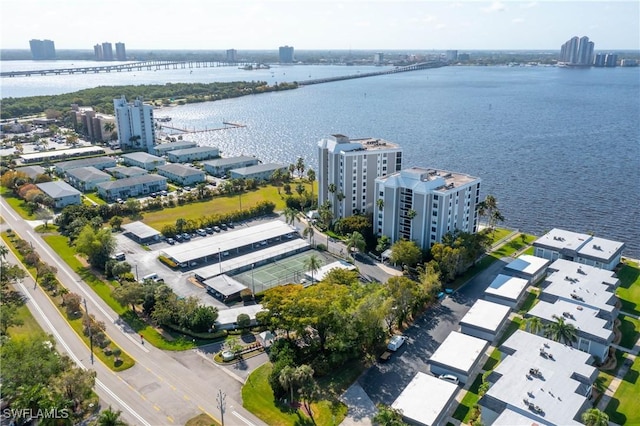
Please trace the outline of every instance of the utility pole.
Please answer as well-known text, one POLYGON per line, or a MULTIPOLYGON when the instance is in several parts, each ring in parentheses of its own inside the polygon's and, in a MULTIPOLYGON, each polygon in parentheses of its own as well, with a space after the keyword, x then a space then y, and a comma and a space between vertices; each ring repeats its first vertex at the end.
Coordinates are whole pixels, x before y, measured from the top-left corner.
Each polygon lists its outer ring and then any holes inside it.
POLYGON ((87 306, 86 299, 83 299, 85 310, 87 317, 87 322, 89 331, 90 349, 90 359, 92 365, 94 362, 93 348, 92 331, 91 316, 90 318, 87 306))
POLYGON ((221 418, 221 425, 224 426, 224 414, 226 410, 226 395, 220 388, 219 391, 216 397, 217 406, 220 410, 221 418))

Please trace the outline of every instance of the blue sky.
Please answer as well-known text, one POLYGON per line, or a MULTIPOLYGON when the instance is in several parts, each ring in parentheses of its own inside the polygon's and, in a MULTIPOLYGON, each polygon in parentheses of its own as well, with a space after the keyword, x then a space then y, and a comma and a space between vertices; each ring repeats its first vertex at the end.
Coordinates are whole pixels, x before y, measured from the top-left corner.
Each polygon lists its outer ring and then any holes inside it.
POLYGON ((640 1, 486 1, 324 0, 84 0, 0 0, 0 48, 27 49, 31 38, 54 40, 57 49, 91 49, 94 44, 106 41, 125 43, 128 50, 145 49, 244 49, 273 50, 282 45, 293 45, 297 50, 318 49, 440 50, 445 49, 473 50, 484 49, 516 50, 525 49, 559 50, 561 44, 573 36, 588 36, 595 44, 595 50, 640 49, 640 1))

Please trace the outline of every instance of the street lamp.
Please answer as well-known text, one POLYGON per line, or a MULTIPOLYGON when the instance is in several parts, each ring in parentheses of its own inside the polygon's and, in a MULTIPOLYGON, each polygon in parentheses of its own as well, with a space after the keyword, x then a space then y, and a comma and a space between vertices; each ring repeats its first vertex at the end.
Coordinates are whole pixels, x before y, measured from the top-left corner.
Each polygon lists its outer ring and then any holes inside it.
POLYGON ((92 365, 94 363, 93 348, 92 331, 91 322, 91 318, 90 318, 87 306, 86 299, 83 299, 85 310, 87 317, 87 322, 89 331, 90 349, 90 359, 92 365))
POLYGON ((252 263, 251 266, 251 277, 253 292, 253 297, 255 300, 255 289, 254 276, 253 271, 254 273, 254 263, 252 263))
POLYGON ((217 406, 220 410, 221 418, 221 425, 224 426, 224 413, 226 410, 226 395, 220 388, 219 391, 216 397, 217 406))

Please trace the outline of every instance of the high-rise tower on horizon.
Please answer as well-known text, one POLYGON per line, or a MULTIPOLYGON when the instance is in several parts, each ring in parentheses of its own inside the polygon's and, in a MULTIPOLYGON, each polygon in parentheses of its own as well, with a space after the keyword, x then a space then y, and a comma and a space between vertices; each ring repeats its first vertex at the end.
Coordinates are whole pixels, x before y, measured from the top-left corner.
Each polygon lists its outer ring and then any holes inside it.
POLYGON ((560 57, 559 62, 567 65, 576 66, 589 66, 593 65, 594 57, 594 43, 590 41, 588 37, 584 36, 580 38, 574 36, 561 46, 560 57))
POLYGON ((30 45, 30 48, 33 60, 41 60, 56 59, 55 43, 51 40, 43 40, 33 39, 29 41, 30 45))
POLYGON ((294 61, 294 48, 290 46, 283 46, 279 47, 279 62, 282 63, 293 63, 294 61))
POLYGON ((116 53, 116 60, 121 61, 126 61, 126 51, 125 44, 121 42, 117 42, 115 45, 116 53))

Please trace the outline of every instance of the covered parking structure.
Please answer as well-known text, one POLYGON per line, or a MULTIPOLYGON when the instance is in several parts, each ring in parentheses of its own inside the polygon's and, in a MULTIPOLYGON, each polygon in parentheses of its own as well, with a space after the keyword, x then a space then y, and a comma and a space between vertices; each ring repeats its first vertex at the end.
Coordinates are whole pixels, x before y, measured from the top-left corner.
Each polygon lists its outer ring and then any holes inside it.
POLYGON ((136 221, 120 226, 125 230, 124 235, 128 237, 141 244, 146 244, 156 242, 160 240, 160 232, 153 228, 147 225, 140 221, 136 221))
POLYGON ((221 257, 235 257, 266 248, 271 246, 275 246, 287 241, 299 238, 297 231, 289 225, 279 220, 276 220, 245 228, 238 228, 170 247, 164 250, 161 254, 175 262, 183 268, 187 268, 201 264, 205 264, 216 261, 221 262, 221 257))
POLYGON ((203 283, 206 287, 207 292, 217 298, 224 302, 240 298, 240 293, 248 287, 227 275, 223 274, 224 275, 219 275, 207 280, 203 283))
POLYGON ((311 248, 308 242, 299 238, 296 238, 274 246, 266 247, 257 251, 251 251, 245 254, 231 258, 222 256, 219 256, 218 262, 195 270, 193 272, 196 278, 200 281, 204 282, 213 277, 223 274, 237 274, 249 270, 252 266, 257 267, 268 263, 277 260, 305 251, 311 248))

